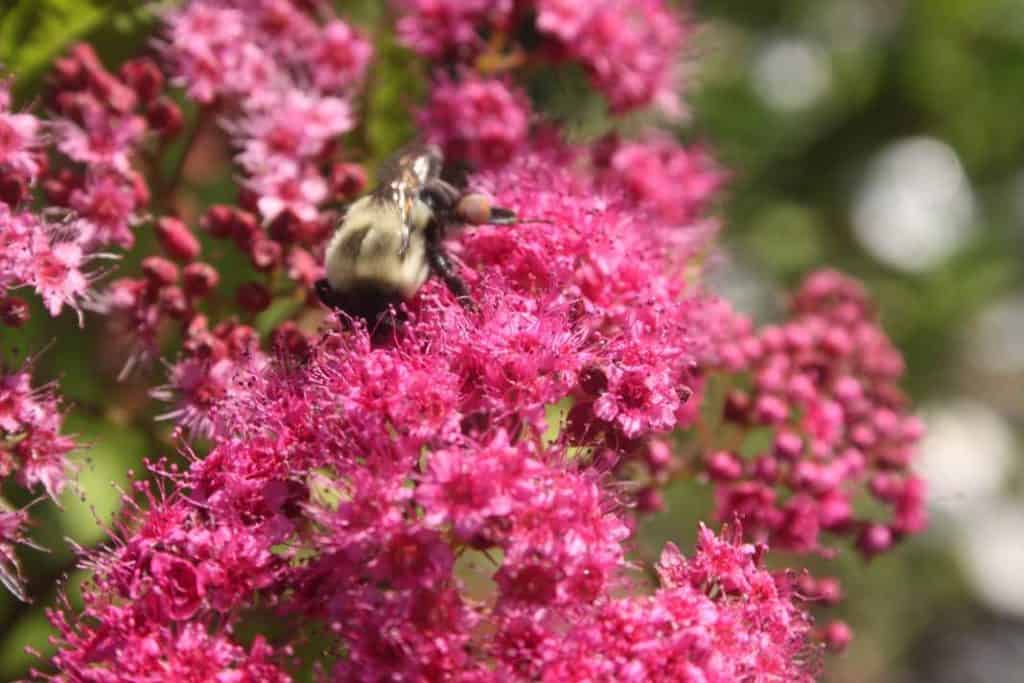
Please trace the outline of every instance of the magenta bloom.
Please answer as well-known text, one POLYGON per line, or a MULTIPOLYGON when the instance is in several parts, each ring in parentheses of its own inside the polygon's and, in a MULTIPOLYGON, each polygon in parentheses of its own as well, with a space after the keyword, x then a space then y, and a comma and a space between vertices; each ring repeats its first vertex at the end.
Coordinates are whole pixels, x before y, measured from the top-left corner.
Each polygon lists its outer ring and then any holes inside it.
POLYGON ((614 141, 609 148, 603 144, 599 149, 601 158, 595 160, 604 170, 602 177, 610 186, 624 188, 628 195, 656 211, 667 220, 682 223, 692 222, 704 213, 710 200, 715 196, 725 180, 725 173, 716 166, 707 152, 699 147, 685 148, 667 137, 653 136, 646 140, 622 142, 614 141))
MULTIPOLYGON (((665 271, 681 230, 696 250, 707 232, 662 221, 626 197, 605 195, 596 180, 571 170, 572 149, 554 146, 470 181, 505 206, 532 212, 545 223, 522 223, 511 241, 508 229, 483 227, 464 233, 456 244, 479 310, 467 313, 438 283, 431 282, 407 305, 407 320, 384 342, 361 330, 330 330, 304 346, 298 365, 258 351, 256 331, 241 325, 190 326, 185 350, 161 396, 175 403, 171 417, 212 441, 210 454, 167 482, 181 492, 137 512, 118 549, 97 557, 99 590, 88 597, 84 623, 57 620, 65 641, 56 662, 65 671, 81 660, 100 667, 138 646, 121 630, 127 616, 174 657, 175 637, 193 624, 236 622, 252 601, 275 606, 284 619, 324 626, 326 647, 344 652, 331 673, 336 679, 474 677, 484 680, 564 680, 573 666, 598 678, 672 679, 681 672, 707 672, 709 676, 799 675, 797 652, 806 637, 803 617, 744 549, 706 539, 695 565, 728 588, 712 595, 695 578, 648 597, 620 597, 635 590, 625 558, 632 523, 609 468, 675 424, 696 357, 705 357, 717 310, 665 271), (550 425, 547 407, 564 400, 577 404, 565 425, 550 425), (81 636, 93 632, 114 634, 104 654, 87 649, 81 636), (467 584, 476 571, 494 590, 478 598, 467 584), (635 640, 604 624, 620 624, 638 636, 635 640)), ((180 281, 179 269, 168 260, 149 257, 144 281, 119 284, 116 298, 128 309, 180 281)), ((219 211, 209 215, 209 230, 235 236, 239 216, 219 211)), ((665 467, 672 457, 652 447, 651 466, 665 467)))
POLYGON ((531 116, 530 105, 524 93, 503 81, 467 75, 462 80, 454 81, 442 76, 434 84, 429 102, 418 114, 419 123, 427 140, 441 145, 449 156, 483 166, 505 162, 526 142, 531 116))
POLYGON ((0 173, 10 172, 25 176, 30 181, 34 181, 40 170, 38 155, 42 140, 40 139, 41 123, 34 115, 22 113, 20 114, 9 111, 9 82, 0 81, 0 173))
POLYGON ((510 18, 514 4, 509 0, 399 0, 392 1, 401 14, 397 24, 397 31, 401 41, 419 54, 433 58, 449 56, 464 57, 476 53, 482 45, 478 30, 481 26, 502 25, 510 18))
POLYGON ((98 107, 86 107, 84 114, 84 122, 80 125, 67 119, 56 123, 57 145, 60 151, 72 160, 89 165, 109 167, 122 174, 128 174, 131 165, 130 161, 133 150, 145 131, 145 122, 141 117, 130 115, 116 116, 98 107))
POLYGON ((329 22, 323 29, 318 41, 308 48, 310 52, 308 59, 312 66, 314 84, 324 92, 345 92, 363 80, 367 67, 373 55, 373 47, 363 36, 347 24, 336 19, 329 22))
POLYGON ((259 210, 265 221, 271 221, 287 210, 301 221, 314 221, 318 216, 318 205, 328 197, 328 188, 326 180, 311 166, 303 166, 294 162, 278 161, 263 175, 253 178, 249 183, 249 187, 258 198, 257 203, 259 210))
POLYGON ((239 163, 249 172, 257 175, 271 172, 275 165, 281 162, 296 162, 312 158, 321 153, 330 141, 353 127, 354 121, 348 104, 340 98, 311 95, 298 90, 288 90, 280 93, 269 94, 247 107, 245 117, 231 125, 242 151, 238 158, 239 163))
POLYGON ((70 205, 83 220, 83 225, 89 233, 88 244, 98 247, 114 245, 127 249, 133 245, 135 237, 132 228, 138 219, 136 215, 137 203, 136 191, 131 182, 116 174, 99 172, 89 176, 83 189, 73 189, 70 199, 70 205))

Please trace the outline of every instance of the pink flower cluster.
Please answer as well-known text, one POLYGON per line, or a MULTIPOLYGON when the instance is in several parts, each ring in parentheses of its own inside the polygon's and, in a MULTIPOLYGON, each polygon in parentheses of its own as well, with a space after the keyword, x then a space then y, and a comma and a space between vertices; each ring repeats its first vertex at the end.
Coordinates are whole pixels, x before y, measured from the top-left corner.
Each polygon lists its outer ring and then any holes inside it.
POLYGON ((55 662, 61 672, 106 671, 143 640, 166 644, 180 676, 269 664, 263 642, 247 652, 226 639, 256 601, 304 628, 323 627, 332 680, 723 680, 757 676, 810 681, 809 620, 795 605, 786 580, 757 567, 758 551, 706 531, 693 561, 667 549, 661 568, 662 589, 652 597, 620 597, 638 590, 625 554, 631 526, 626 500, 615 495, 613 467, 647 439, 672 429, 682 417, 694 360, 705 355, 716 308, 665 269, 703 246, 708 234, 694 225, 688 249, 679 250, 679 226, 654 220, 629 199, 606 194, 589 178, 570 171, 572 151, 556 148, 521 156, 508 166, 472 181, 506 207, 530 211, 545 222, 475 229, 456 244, 479 311, 465 311, 439 283, 430 282, 408 306, 407 321, 375 344, 365 330, 328 331, 313 341, 294 328, 279 329, 271 357, 258 351, 252 331, 237 325, 197 331, 171 375, 179 422, 209 437, 214 448, 182 474, 161 468, 179 492, 151 498, 148 511, 132 509, 118 548, 98 556, 96 588, 87 594, 84 618, 53 617, 64 638, 55 662), (210 651, 185 668, 176 654, 200 624, 219 623, 210 651), (571 425, 548 424, 548 407, 570 396, 578 404, 571 425))
MULTIPOLYGON (((56 501, 66 485, 66 477, 71 467, 66 456, 76 447, 72 438, 61 434, 63 415, 59 401, 53 386, 31 387, 31 364, 15 372, 0 371, 0 483, 12 479, 28 490, 42 489, 52 499, 56 501)), ((23 599, 28 599, 22 591, 18 560, 14 549, 17 544, 30 544, 23 530, 29 519, 26 510, 10 510, 0 503, 0 581, 23 599)))
MULTIPOLYGON (((180 125, 180 113, 170 100, 161 96, 164 78, 154 63, 143 59, 124 63, 119 78, 105 69, 90 46, 76 45, 67 56, 57 60, 48 100, 57 118, 45 123, 28 114, 14 114, 9 111, 9 94, 5 83, 0 101, 0 184, 6 188, 0 210, 0 291, 24 285, 33 286, 52 315, 58 315, 65 304, 81 312, 82 304, 96 300, 90 286, 96 272, 88 273, 88 266, 112 247, 131 248, 135 238, 133 230, 150 196, 146 180, 133 169, 134 158, 147 141, 147 130, 166 137, 175 135, 180 125), (32 210, 30 186, 40 184, 49 204, 45 211, 32 210), (49 143, 62 155, 52 162, 45 149, 49 143)), ((17 298, 3 296, 3 318, 10 325, 22 324, 27 318, 27 306, 17 298)))
POLYGON ((130 248, 135 240, 133 229, 142 219, 141 213, 150 200, 149 184, 134 167, 138 153, 145 145, 150 131, 168 140, 181 128, 181 115, 176 105, 163 94, 164 78, 154 62, 142 59, 125 63, 118 78, 103 66, 90 45, 78 44, 55 65, 50 103, 59 118, 52 122, 57 149, 71 162, 57 167, 43 185, 50 204, 70 209, 81 219, 83 246, 91 251, 113 247, 130 248))
MULTIPOLYGON (((290 277, 300 293, 310 291, 321 270, 312 252, 320 246, 337 216, 320 208, 329 199, 348 198, 362 191, 366 178, 359 166, 335 160, 337 140, 356 125, 350 102, 366 70, 373 48, 356 31, 329 13, 322 5, 278 0, 234 2, 195 0, 165 14, 165 39, 159 44, 165 67, 201 108, 195 125, 198 133, 208 115, 214 112, 239 151, 237 161, 245 173, 240 207, 221 205, 210 207, 199 224, 214 239, 231 239, 252 263, 255 277, 241 284, 234 293, 235 304, 248 315, 259 313, 272 304, 271 284, 290 277)), ((156 219, 156 234, 165 256, 150 256, 142 261, 142 274, 117 279, 103 296, 116 337, 132 339, 127 371, 139 360, 154 357, 167 327, 176 326, 201 349, 209 328, 218 325, 203 314, 205 302, 217 299, 221 275, 212 263, 199 260, 203 244, 186 221, 170 214, 156 219)), ((206 386, 195 369, 173 376, 171 385, 206 386)), ((109 195, 105 206, 129 206, 109 195)), ((204 357, 202 363, 215 364, 224 358, 204 357)), ((178 111, 176 130, 181 128, 181 115, 178 111)))
POLYGON ((58 315, 64 305, 79 306, 85 296, 88 281, 82 270, 88 259, 83 250, 83 228, 82 223, 52 215, 41 215, 32 211, 26 206, 31 197, 31 188, 48 169, 42 121, 31 114, 12 112, 9 83, 0 81, 0 318, 6 325, 19 326, 28 320, 28 304, 18 297, 9 295, 9 290, 31 285, 42 298, 51 315, 58 315))
POLYGON ((708 151, 700 146, 683 147, 666 134, 651 134, 644 140, 622 140, 614 135, 596 144, 593 151, 593 162, 600 171, 600 178, 607 186, 622 188, 631 198, 647 205, 665 219, 683 224, 698 220, 705 214, 709 204, 726 181, 727 175, 714 161, 708 151))
POLYGON ((601 0, 597 2, 570 2, 566 0, 535 0, 528 2, 465 0, 393 0, 401 14, 397 26, 400 39, 418 53, 439 62, 469 63, 502 42, 535 42, 538 34, 544 42, 536 50, 537 55, 553 61, 570 60, 583 66, 595 87, 606 96, 613 111, 622 112, 654 104, 671 113, 679 113, 677 74, 686 32, 677 16, 663 0, 601 0), (486 44, 481 35, 501 36, 499 41, 486 44), (532 33, 531 41, 523 38, 532 33))
POLYGON ((433 85, 428 102, 418 113, 417 119, 421 130, 425 131, 426 141, 440 145, 448 158, 462 160, 481 168, 504 163, 525 145, 529 134, 531 111, 529 101, 522 91, 502 80, 482 78, 467 72, 459 82, 442 75, 433 85))
POLYGON ((792 318, 782 326, 771 325, 755 332, 747 321, 739 319, 728 340, 718 349, 722 368, 731 373, 750 373, 750 386, 732 389, 724 402, 723 417, 743 434, 768 429, 773 444, 770 450, 747 459, 735 450, 715 450, 705 455, 705 470, 715 482, 720 519, 741 518, 747 530, 778 548, 801 552, 824 552, 823 532, 855 537, 858 549, 867 557, 888 550, 903 537, 921 531, 926 524, 925 483, 910 470, 916 443, 922 435, 922 421, 907 412, 907 401, 896 385, 904 370, 903 360, 880 327, 861 284, 833 271, 822 271, 809 276, 794 297, 792 318), (865 490, 889 512, 888 519, 857 516, 853 499, 865 490))
POLYGON ((355 126, 349 100, 361 82, 373 51, 369 43, 347 24, 333 17, 320 22, 316 16, 330 16, 289 0, 259 0, 252 2, 213 0, 194 0, 167 15, 167 41, 163 52, 179 82, 198 103, 229 108, 224 124, 240 150, 238 161, 248 176, 247 189, 257 197, 256 206, 265 222, 285 214, 298 221, 309 222, 317 219, 319 206, 328 198, 329 184, 323 169, 333 157, 335 139, 355 126))
MULTIPOLYGON (((475 305, 466 308, 434 277, 404 307, 398 323, 369 330, 315 310, 324 243, 339 218, 331 205, 363 193, 368 174, 343 156, 343 137, 358 125, 355 100, 371 57, 372 45, 320 0, 191 0, 166 11, 158 59, 129 60, 114 75, 83 45, 57 61, 49 100, 54 122, 12 112, 7 89, 0 90, 0 309, 4 321, 23 321, 25 306, 5 291, 34 285, 52 312, 90 300, 85 266, 111 247, 130 248, 149 206, 159 254, 142 254, 140 272, 116 279, 101 297, 114 340, 132 343, 135 356, 156 356, 171 325, 181 331, 181 351, 152 395, 165 403, 189 464, 150 463, 156 483, 135 485, 109 548, 87 555, 93 574, 78 615, 67 604, 49 614, 58 633, 54 680, 290 681, 314 637, 322 680, 649 681, 813 680, 822 641, 839 649, 851 635, 840 621, 815 634, 801 598, 837 603, 842 592, 836 580, 768 572, 760 563, 768 548, 743 542, 739 529, 717 536, 703 526, 691 558, 667 545, 650 587, 629 554, 637 514, 662 508, 660 489, 686 468, 672 432, 694 426, 725 374, 733 382, 715 444, 700 424, 701 464, 716 488, 718 514, 756 540, 786 550, 825 552, 824 532, 855 536, 863 553, 878 553, 924 525, 922 482, 909 472, 910 454, 920 431, 895 387, 903 368, 857 284, 834 273, 816 274, 798 292, 791 321, 759 331, 701 289, 701 267, 718 227, 702 217, 725 176, 701 147, 682 147, 662 133, 573 149, 554 126, 536 126, 531 103, 514 78, 519 67, 570 60, 582 65, 616 113, 656 104, 671 111, 685 28, 662 0, 579 2, 556 0, 397 0, 399 37, 440 70, 418 119, 425 140, 443 145, 452 171, 468 170, 468 187, 517 212, 516 226, 476 226, 449 236, 446 245, 475 305), (237 205, 174 204, 193 139, 225 132, 241 172, 237 205), (169 80, 199 107, 178 164, 166 157, 186 118, 164 89, 169 80), (887 521, 853 515, 852 498, 865 488, 893 512, 887 521), (242 275, 218 271, 216 249, 229 243, 245 256, 242 275), (279 638, 242 636, 268 617, 288 628, 279 638), (27 205, 37 184, 55 209, 35 213, 27 205), (760 436, 773 446, 749 455, 740 446, 760 436), (224 298, 220 280, 242 284, 224 298)), ((71 441, 59 435, 60 414, 50 389, 32 391, 25 371, 0 377, 0 475, 59 494, 71 441)), ((25 542, 25 511, 0 511, 0 580, 19 587, 14 544, 25 542)))

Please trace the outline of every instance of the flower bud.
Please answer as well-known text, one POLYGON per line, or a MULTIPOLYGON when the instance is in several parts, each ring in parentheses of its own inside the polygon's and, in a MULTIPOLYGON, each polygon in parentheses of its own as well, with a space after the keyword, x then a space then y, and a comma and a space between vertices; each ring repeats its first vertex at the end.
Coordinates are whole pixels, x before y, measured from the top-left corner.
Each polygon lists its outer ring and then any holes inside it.
POLYGON ((665 507, 664 497, 659 489, 653 486, 649 486, 640 490, 636 496, 636 509, 642 513, 655 513, 663 511, 665 507))
POLYGON ((138 58, 127 61, 121 66, 120 73, 122 79, 138 96, 143 103, 151 102, 164 89, 164 78, 163 74, 155 62, 148 58, 138 58))
POLYGON ((179 275, 178 268, 174 263, 167 259, 154 256, 148 257, 142 261, 141 267, 144 274, 151 284, 158 288, 177 283, 179 275))
POLYGON ((189 264, 184 268, 183 275, 184 291, 191 297, 201 298, 214 289, 219 282, 219 275, 216 269, 208 263, 195 262, 189 264))
POLYGON ((830 623, 826 628, 822 636, 823 641, 828 649, 833 652, 843 652, 852 640, 853 636, 851 628, 844 622, 836 620, 830 623))
POLYGON ((24 299, 14 296, 7 296, 0 299, 0 320, 6 325, 10 327, 20 327, 26 323, 30 318, 29 308, 27 303, 24 299))
POLYGON ((182 112, 176 103, 166 97, 161 97, 155 101, 147 108, 146 115, 147 123, 165 139, 172 139, 180 133, 184 123, 182 112))
POLYGON ((365 190, 367 183, 366 171, 359 165, 351 163, 338 163, 332 167, 330 177, 330 186, 332 193, 340 199, 345 200, 351 199, 359 195, 365 190))
POLYGON ((816 595, 817 599, 827 606, 834 606, 840 603, 843 598, 843 594, 841 585, 838 579, 833 577, 823 577, 817 581, 816 590, 816 595))
POLYGON ((162 217, 157 221, 156 230, 157 236, 165 252, 174 259, 187 262, 194 260, 199 254, 201 250, 200 242, 182 220, 172 217, 162 217))
POLYGON ((775 425, 783 423, 788 417, 789 409, 785 402, 776 396, 768 395, 762 395, 757 400, 754 407, 754 420, 760 424, 775 425))
POLYGON ((267 309, 271 302, 271 295, 265 286, 257 282, 248 282, 239 286, 236 292, 236 300, 239 306, 245 311, 249 313, 259 313, 267 309))
POLYGON ((743 424, 749 420, 750 408, 751 403, 748 395, 744 392, 740 390, 733 390, 728 395, 725 401, 723 410, 724 418, 732 422, 743 424))
POLYGON ((737 455, 727 451, 720 451, 708 455, 705 460, 705 467, 708 474, 713 480, 720 481, 734 481, 740 478, 743 473, 743 463, 737 455))
POLYGON ((161 289, 158 295, 158 302, 161 309, 169 316, 175 319, 183 319, 189 314, 189 308, 186 296, 182 289, 174 284, 161 289))
POLYGON ((279 243, 272 240, 260 238, 254 241, 250 250, 250 257, 252 262, 256 269, 264 272, 272 270, 280 264, 282 260, 282 249, 279 243))
POLYGON ((861 532, 857 541, 857 546, 863 555, 870 557, 886 551, 892 547, 894 541, 892 532, 886 525, 876 523, 867 525, 861 532))
POLYGON ((0 201, 5 203, 12 207, 16 206, 29 197, 29 189, 27 180, 23 177, 10 173, 2 173, 0 176, 0 201))
POLYGON ((233 226, 235 210, 231 207, 226 205, 214 205, 209 208, 203 217, 200 222, 201 227, 215 237, 222 238, 230 237, 233 233, 233 226))

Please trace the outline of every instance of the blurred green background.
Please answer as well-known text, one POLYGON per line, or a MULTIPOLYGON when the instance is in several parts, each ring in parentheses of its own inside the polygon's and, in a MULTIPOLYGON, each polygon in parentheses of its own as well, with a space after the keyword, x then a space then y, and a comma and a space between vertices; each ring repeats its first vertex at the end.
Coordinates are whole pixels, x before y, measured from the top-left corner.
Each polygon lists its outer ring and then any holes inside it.
MULTIPOLYGON (((857 637, 847 654, 829 659, 825 680, 847 682, 1024 681, 1024 526, 1020 462, 1024 396, 1024 0, 695 0, 696 32, 686 67, 692 118, 679 130, 681 138, 708 140, 734 176, 719 206, 727 252, 715 275, 715 286, 760 319, 772 319, 785 308, 784 292, 808 270, 828 264, 859 276, 876 296, 886 326, 909 360, 907 385, 930 428, 919 467, 931 481, 933 524, 929 533, 869 565, 850 555, 829 565, 843 578, 849 597, 837 613, 852 624, 857 637)), ((92 545, 104 536, 95 519, 108 519, 120 500, 112 482, 123 486, 142 458, 172 451, 166 433, 155 425, 140 383, 116 384, 94 328, 79 331, 69 316, 55 323, 38 314, 32 327, 2 341, 9 359, 53 341, 38 363, 42 377, 59 377, 74 410, 68 426, 93 447, 80 455, 83 498, 69 492, 62 509, 45 502, 35 508, 37 538, 51 553, 23 552, 36 605, 25 606, 0 593, 0 680, 19 678, 33 661, 24 646, 47 652, 44 607, 54 604, 46 589, 71 561, 63 537, 92 545)), ((47 65, 70 41, 91 40, 109 66, 147 46, 152 20, 137 1, 0 0, 0 60, 19 77, 19 101, 29 105, 47 65)), ((411 129, 399 93, 417 91, 407 55, 391 46, 384 55, 378 82, 386 84, 367 106, 377 153, 408 135, 411 129)), ((529 84, 548 112, 567 116, 582 132, 602 129, 600 107, 573 100, 582 90, 562 87, 574 75, 556 73, 529 84)), ((688 486, 670 495, 670 511, 644 525, 640 551, 651 551, 667 538, 690 539, 701 496, 688 486)), ((344 15, 372 24, 380 17, 379 2, 337 2, 344 15)), ((226 192, 223 178, 195 191, 206 200, 226 192)))

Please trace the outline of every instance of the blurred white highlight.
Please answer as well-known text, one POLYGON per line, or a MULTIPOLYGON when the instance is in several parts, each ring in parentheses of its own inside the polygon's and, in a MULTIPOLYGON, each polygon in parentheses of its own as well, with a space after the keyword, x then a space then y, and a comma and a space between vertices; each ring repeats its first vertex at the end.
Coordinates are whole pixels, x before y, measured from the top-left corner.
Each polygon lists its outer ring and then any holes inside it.
POLYGON ((925 271, 940 265, 967 242, 974 230, 975 198, 961 163, 953 149, 945 143, 932 138, 917 137, 897 142, 884 149, 870 165, 867 176, 855 197, 852 209, 852 220, 856 235, 865 248, 880 261, 897 269, 915 272, 925 271))

